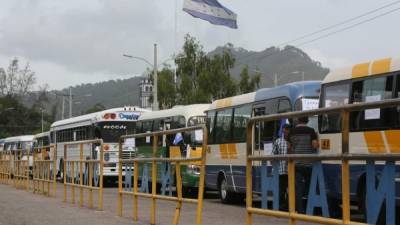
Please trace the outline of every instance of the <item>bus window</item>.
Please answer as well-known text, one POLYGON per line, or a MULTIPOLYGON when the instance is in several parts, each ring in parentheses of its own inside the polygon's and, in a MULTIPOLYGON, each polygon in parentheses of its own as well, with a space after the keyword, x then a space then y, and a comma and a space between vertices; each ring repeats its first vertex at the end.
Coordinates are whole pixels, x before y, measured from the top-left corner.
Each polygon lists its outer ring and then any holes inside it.
MULTIPOLYGON (((342 106, 349 103, 349 99, 350 85, 347 83, 339 83, 341 84, 336 84, 323 87, 323 93, 321 103, 322 107, 329 107, 342 106)), ((321 121, 320 132, 323 133, 328 133, 337 132, 341 131, 341 118, 340 114, 326 114, 319 117, 321 121)))
MULTIPOLYGON (((279 129, 279 124, 275 121, 270 121, 266 122, 257 122, 255 125, 255 148, 258 149, 264 149, 264 143, 273 141, 276 136, 279 129)), ((262 105, 264 106, 255 106, 254 111, 254 115, 257 116, 267 115, 274 114, 278 112, 278 99, 272 99, 267 101, 262 105)))
POLYGON ((234 117, 233 122, 234 126, 233 135, 233 140, 235 141, 242 142, 246 142, 247 122, 249 121, 251 114, 251 105, 244 105, 242 106, 234 109, 234 117))
POLYGON ((215 140, 220 144, 229 142, 231 139, 232 133, 231 135, 232 115, 232 109, 226 109, 217 112, 216 124, 215 129, 215 140))
POLYGON ((194 126, 204 124, 206 123, 206 117, 204 116, 193 116, 189 118, 188 123, 189 128, 190 126, 194 126))
POLYGON ((214 144, 215 142, 215 128, 214 130, 215 122, 215 111, 209 111, 207 114, 207 119, 208 137, 208 144, 214 144))
MULTIPOLYGON (((371 102, 394 98, 393 97, 393 76, 381 77, 381 76, 354 82, 352 86, 352 99, 351 99, 353 103, 371 102)), ((353 131, 376 129, 387 128, 393 127, 394 125, 390 118, 395 118, 396 110, 393 108, 387 108, 385 109, 371 109, 369 110, 352 112, 350 115, 350 119, 351 123, 350 128, 353 131)))

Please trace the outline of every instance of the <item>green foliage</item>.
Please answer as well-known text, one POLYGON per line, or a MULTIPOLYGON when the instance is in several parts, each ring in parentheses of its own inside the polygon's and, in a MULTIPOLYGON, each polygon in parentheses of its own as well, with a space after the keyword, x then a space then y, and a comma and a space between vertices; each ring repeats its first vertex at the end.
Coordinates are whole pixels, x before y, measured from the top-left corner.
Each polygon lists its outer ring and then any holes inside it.
MULTIPOLYGON (((6 137, 27 134, 33 134, 41 132, 41 110, 34 106, 30 108, 23 105, 17 97, 9 95, 0 98, 0 138, 4 138, 6 137)), ((45 128, 49 127, 51 122, 50 118, 47 114, 43 114, 45 128)))
POLYGON ((183 53, 179 54, 176 60, 179 81, 177 93, 179 98, 177 103, 182 104, 207 103, 211 102, 212 100, 231 96, 237 94, 237 84, 231 76, 230 71, 236 62, 229 49, 221 53, 223 54, 217 54, 212 57, 207 56, 199 42, 193 37, 186 35, 183 49, 183 53))
POLYGON ((240 75, 239 89, 241 94, 252 92, 259 88, 260 78, 261 80, 261 74, 258 69, 257 71, 256 69, 256 73, 251 76, 249 74, 249 69, 247 65, 245 66, 244 66, 240 75))
POLYGON ((174 75, 173 71, 169 68, 167 67, 162 70, 162 71, 158 73, 158 95, 157 95, 159 103, 159 108, 161 109, 165 109, 170 108, 176 104, 176 89, 174 81, 174 75))
POLYGON ((97 112, 102 111, 106 109, 106 107, 100 103, 97 103, 90 108, 86 110, 84 114, 87 114, 97 112))
POLYGON ((35 74, 30 68, 29 62, 21 69, 19 66, 19 60, 15 57, 10 63, 7 70, 0 68, 0 138, 19 135, 40 133, 43 120, 44 130, 48 130, 53 120, 49 115, 45 113, 44 109, 48 103, 48 100, 46 92, 47 86, 40 87, 40 90, 34 93, 31 92, 36 79, 35 74), (28 104, 24 104, 24 98, 28 98, 28 104))

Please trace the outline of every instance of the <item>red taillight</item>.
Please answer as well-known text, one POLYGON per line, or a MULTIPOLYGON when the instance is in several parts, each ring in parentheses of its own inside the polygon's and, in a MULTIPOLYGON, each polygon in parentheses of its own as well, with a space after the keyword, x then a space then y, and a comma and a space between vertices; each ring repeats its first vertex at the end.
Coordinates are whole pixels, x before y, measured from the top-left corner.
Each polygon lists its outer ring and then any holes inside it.
POLYGON ((116 118, 116 114, 115 113, 111 113, 110 115, 111 119, 115 119, 116 118))

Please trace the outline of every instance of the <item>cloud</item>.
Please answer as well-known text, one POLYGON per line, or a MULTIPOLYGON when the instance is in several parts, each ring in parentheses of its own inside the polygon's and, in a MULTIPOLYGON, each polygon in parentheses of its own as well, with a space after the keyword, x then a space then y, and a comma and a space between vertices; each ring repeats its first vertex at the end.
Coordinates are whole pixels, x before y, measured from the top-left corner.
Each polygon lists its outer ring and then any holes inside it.
POLYGON ((167 32, 160 22, 160 11, 153 0, 144 5, 138 1, 134 2, 129 0, 117 0, 109 1, 105 0, 93 1, 89 6, 83 7, 79 4, 70 3, 67 9, 52 1, 48 0, 37 3, 31 3, 36 1, 18 1, 13 7, 12 11, 0 21, 2 32, 0 38, 0 51, 3 55, 14 56, 21 56, 38 61, 49 61, 63 66, 68 71, 82 73, 113 73, 122 74, 136 66, 143 70, 145 66, 138 62, 128 63, 126 59, 122 59, 122 54, 127 52, 151 59, 153 46, 149 43, 159 42, 161 46, 166 44, 162 35, 167 32))

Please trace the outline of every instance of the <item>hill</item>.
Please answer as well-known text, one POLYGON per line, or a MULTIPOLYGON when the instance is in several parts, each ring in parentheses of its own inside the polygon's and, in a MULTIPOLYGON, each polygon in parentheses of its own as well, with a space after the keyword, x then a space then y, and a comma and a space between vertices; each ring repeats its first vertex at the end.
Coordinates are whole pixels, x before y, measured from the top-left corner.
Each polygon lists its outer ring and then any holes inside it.
MULTIPOLYGON (((318 62, 313 60, 304 52, 300 49, 290 46, 282 48, 271 47, 259 52, 251 51, 241 48, 229 48, 236 60, 235 66, 232 70, 232 76, 237 80, 239 80, 241 69, 248 64, 250 73, 253 74, 255 70, 259 70, 262 74, 260 87, 273 87, 275 76, 279 84, 302 80, 302 75, 303 71, 305 80, 322 80, 330 70, 324 67, 318 62)), ((79 115, 99 102, 107 108, 124 106, 125 105, 140 105, 139 98, 139 84, 142 77, 131 77, 133 78, 106 81, 92 84, 83 84, 72 87, 72 92, 74 96, 73 103, 73 115, 79 115)), ((65 89, 58 91, 52 91, 50 97, 50 103, 47 110, 49 112, 53 111, 56 120, 61 118, 62 97, 54 95, 57 93, 69 94, 69 89, 65 89)), ((210 56, 220 53, 228 47, 218 47, 209 53, 210 56)), ((65 104, 65 116, 68 116, 68 101, 65 104)))

